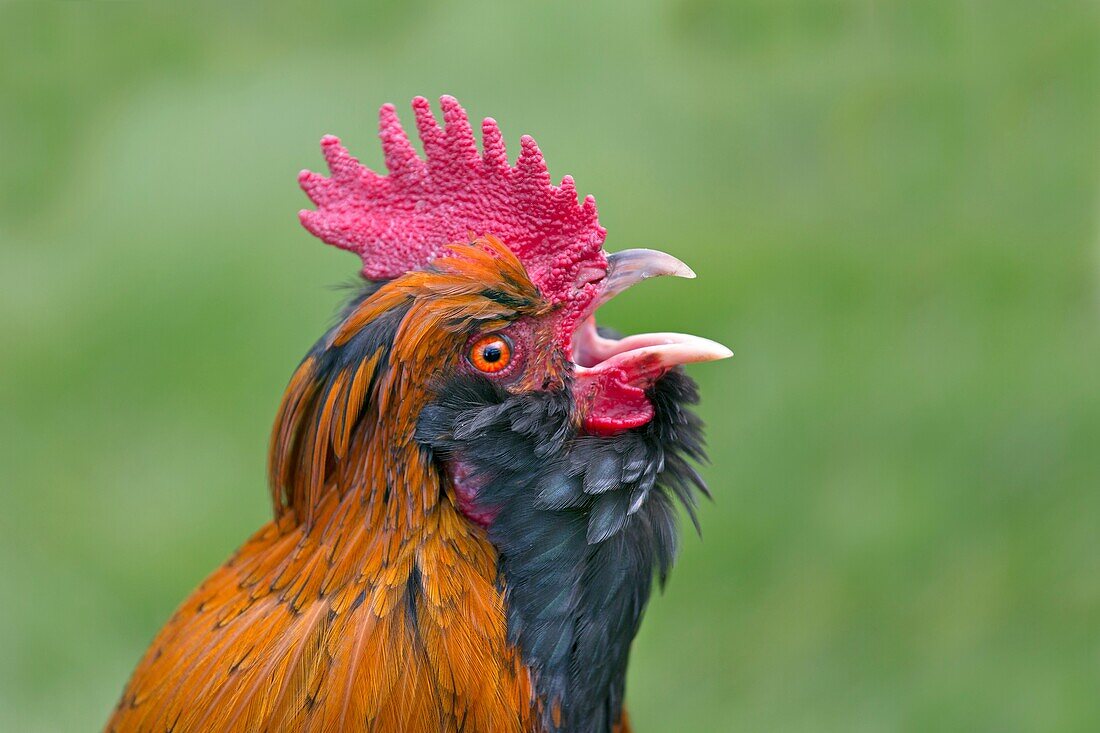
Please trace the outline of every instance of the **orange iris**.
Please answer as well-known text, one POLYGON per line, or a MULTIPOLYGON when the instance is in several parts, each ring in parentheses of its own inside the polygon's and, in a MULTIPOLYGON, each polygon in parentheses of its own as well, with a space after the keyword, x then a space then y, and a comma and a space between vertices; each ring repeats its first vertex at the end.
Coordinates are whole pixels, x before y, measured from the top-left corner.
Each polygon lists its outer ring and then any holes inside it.
POLYGON ((506 368, 511 361, 512 353, 510 341, 504 336, 500 334, 489 334, 478 339, 471 345, 468 357, 472 365, 480 371, 487 373, 497 373, 506 368))

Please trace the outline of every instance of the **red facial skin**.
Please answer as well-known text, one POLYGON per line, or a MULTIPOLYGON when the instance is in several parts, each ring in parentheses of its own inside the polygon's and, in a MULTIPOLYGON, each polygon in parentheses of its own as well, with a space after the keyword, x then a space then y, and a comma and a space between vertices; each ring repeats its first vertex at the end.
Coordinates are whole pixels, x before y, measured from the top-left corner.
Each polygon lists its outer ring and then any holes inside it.
POLYGON ((575 389, 575 397, 582 406, 584 417, 581 424, 587 433, 599 435, 612 435, 627 430, 644 426, 654 417, 654 409, 642 389, 626 370, 610 369, 588 379, 578 380, 575 389))
POLYGON ((449 473, 454 485, 456 503, 460 511, 470 520, 483 528, 488 529, 495 519, 499 511, 499 507, 487 507, 477 504, 477 497, 482 485, 481 481, 472 475, 470 468, 460 460, 453 460, 448 463, 449 473))
MULTIPOLYGON (((562 386, 561 372, 567 350, 573 351, 576 362, 572 390, 583 433, 609 435, 644 426, 653 418, 654 411, 645 392, 669 369, 658 357, 642 348, 653 344, 644 337, 631 337, 618 341, 596 337, 594 322, 589 318, 577 331, 571 343, 564 346, 555 340, 557 329, 547 324, 524 319, 497 332, 507 337, 511 343, 511 363, 499 372, 483 372, 466 355, 465 370, 500 382, 508 391, 519 392, 528 389, 542 389, 562 386)), ((471 336, 467 346, 468 351, 492 331, 471 336)))

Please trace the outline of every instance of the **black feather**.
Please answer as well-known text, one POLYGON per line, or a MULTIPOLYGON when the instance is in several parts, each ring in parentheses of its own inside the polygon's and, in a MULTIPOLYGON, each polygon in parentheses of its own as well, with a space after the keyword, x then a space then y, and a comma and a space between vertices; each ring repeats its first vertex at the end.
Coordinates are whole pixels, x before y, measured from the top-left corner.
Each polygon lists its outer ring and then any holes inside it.
POLYGON ((416 438, 441 460, 459 460, 473 471, 480 487, 477 502, 500 508, 488 532, 499 553, 499 569, 508 608, 509 638, 520 647, 525 663, 533 670, 548 729, 585 733, 608 733, 621 716, 627 660, 656 576, 663 585, 677 552, 673 497, 685 506, 695 524, 695 490, 706 492, 700 477, 688 461, 704 461, 701 421, 687 408, 698 400, 695 385, 681 370, 670 371, 648 393, 656 415, 645 427, 611 436, 582 435, 575 429, 574 408, 569 391, 511 395, 483 377, 460 377, 441 387, 437 401, 421 413, 416 438), (555 728, 549 711, 556 700, 562 711, 561 725, 555 728))

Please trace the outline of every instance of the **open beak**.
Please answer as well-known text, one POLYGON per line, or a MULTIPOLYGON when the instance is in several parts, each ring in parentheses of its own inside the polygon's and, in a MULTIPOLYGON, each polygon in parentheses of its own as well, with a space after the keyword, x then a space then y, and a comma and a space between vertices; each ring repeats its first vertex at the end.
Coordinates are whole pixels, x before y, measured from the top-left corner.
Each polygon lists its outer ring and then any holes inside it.
MULTIPOLYGON (((582 321, 573 337, 573 357, 577 382, 574 391, 584 414, 584 425, 592 432, 611 433, 643 425, 653 418, 653 408, 644 392, 669 370, 684 364, 724 359, 734 355, 728 348, 708 339, 680 333, 655 333, 634 335, 619 339, 605 338, 598 333, 593 315, 582 321)), ((691 279, 697 276, 687 265, 669 254, 649 249, 631 249, 608 255, 608 270, 595 303, 598 307, 635 284, 651 277, 669 275, 691 279)))

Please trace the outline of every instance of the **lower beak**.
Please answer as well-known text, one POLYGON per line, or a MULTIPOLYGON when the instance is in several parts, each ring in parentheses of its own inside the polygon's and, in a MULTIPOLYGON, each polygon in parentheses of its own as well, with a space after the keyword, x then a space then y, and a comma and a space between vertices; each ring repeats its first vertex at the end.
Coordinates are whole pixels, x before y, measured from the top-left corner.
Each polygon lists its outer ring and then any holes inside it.
POLYGON ((687 334, 675 333, 652 333, 633 335, 616 340, 599 336, 594 317, 590 317, 583 322, 574 336, 574 351, 578 372, 593 369, 629 369, 642 372, 659 374, 678 365, 724 359, 733 356, 733 351, 712 340, 687 334))

